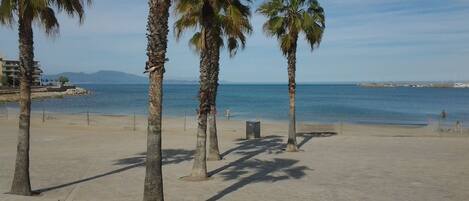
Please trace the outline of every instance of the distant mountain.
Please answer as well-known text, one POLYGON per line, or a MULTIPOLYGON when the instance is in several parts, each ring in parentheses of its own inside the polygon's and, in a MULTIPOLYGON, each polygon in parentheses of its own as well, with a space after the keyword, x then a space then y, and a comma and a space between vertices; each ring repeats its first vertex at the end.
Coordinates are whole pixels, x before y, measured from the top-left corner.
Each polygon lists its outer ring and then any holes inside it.
MULTIPOLYGON (((58 74, 52 75, 44 75, 42 79, 54 80, 58 79, 60 76, 64 76, 68 78, 72 83, 77 84, 145 84, 149 82, 147 77, 116 71, 99 71, 94 73, 72 72, 66 72, 58 74)), ((197 81, 189 80, 184 80, 168 79, 163 81, 168 84, 197 84, 197 81)))

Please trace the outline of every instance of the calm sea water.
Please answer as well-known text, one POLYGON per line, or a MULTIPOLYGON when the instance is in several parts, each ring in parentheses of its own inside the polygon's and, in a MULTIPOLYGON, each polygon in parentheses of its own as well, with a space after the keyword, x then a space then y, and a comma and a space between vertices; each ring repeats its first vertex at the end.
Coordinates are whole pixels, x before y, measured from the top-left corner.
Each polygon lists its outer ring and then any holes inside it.
MULTIPOLYGON (((430 119, 437 120, 442 110, 446 110, 450 122, 460 121, 469 122, 469 89, 406 88, 363 88, 353 85, 299 85, 297 92, 297 121, 333 122, 372 123, 403 124, 426 124, 430 119)), ((93 91, 93 95, 78 97, 68 97, 61 99, 52 99, 33 102, 33 110, 40 111, 44 108, 46 111, 68 113, 82 113, 88 110, 93 113, 120 115, 136 114, 146 114, 148 85, 80 85, 93 91)), ((219 115, 222 116, 225 109, 230 109, 235 119, 258 119, 284 120, 288 119, 288 95, 286 85, 220 85, 218 104, 219 115)), ((165 85, 164 92, 164 115, 172 116, 194 115, 198 104, 197 95, 198 85, 165 85)), ((10 103, 6 107, 17 108, 16 103, 10 103)))

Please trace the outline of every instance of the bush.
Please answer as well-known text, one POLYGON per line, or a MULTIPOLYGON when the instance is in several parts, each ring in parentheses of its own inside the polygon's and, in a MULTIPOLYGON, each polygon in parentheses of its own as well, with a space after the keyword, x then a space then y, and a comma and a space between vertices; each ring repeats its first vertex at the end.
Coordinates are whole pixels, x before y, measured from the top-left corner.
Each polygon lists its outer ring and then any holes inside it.
POLYGON ((60 76, 58 79, 58 83, 59 81, 63 86, 64 84, 69 82, 69 79, 68 78, 64 76, 60 76))
POLYGON ((9 82, 8 84, 8 77, 4 75, 2 76, 0 76, 0 85, 3 86, 8 86, 9 82))

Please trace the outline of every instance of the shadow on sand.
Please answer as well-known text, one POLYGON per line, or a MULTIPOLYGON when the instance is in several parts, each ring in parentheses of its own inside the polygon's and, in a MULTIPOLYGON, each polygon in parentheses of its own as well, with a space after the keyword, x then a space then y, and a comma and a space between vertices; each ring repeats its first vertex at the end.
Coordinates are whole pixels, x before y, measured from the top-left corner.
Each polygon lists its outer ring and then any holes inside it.
MULTIPOLYGON (((233 153, 238 155, 242 155, 242 157, 226 165, 209 172, 209 176, 213 176, 219 174, 225 181, 236 180, 237 182, 220 191, 215 195, 206 200, 211 201, 218 200, 229 194, 238 190, 250 184, 265 182, 269 182, 271 183, 283 180, 292 179, 300 179, 306 175, 305 171, 314 171, 306 166, 301 166, 295 165, 300 161, 291 159, 275 158, 271 160, 251 159, 260 153, 271 154, 278 154, 283 152, 286 146, 280 136, 270 136, 262 139, 247 140, 238 142, 238 146, 229 150, 222 154, 222 156, 233 153)), ((299 148, 315 137, 329 137, 335 135, 335 133, 299 133, 298 136, 304 137, 298 145, 299 148)))
MULTIPOLYGON (((208 175, 211 176, 218 174, 225 180, 240 180, 208 199, 209 200, 217 200, 232 192, 252 183, 265 182, 274 182, 291 178, 298 179, 305 175, 304 170, 312 170, 305 166, 293 166, 299 162, 298 160, 275 158, 272 160, 258 160, 260 159, 248 160, 262 153, 269 154, 279 154, 283 152, 286 146, 281 136, 268 136, 261 139, 245 140, 239 140, 236 147, 230 149, 221 154, 222 158, 230 154, 234 154, 241 155, 242 157, 223 166, 209 172, 208 175), (251 172, 255 173, 243 178, 243 176, 251 172)), ((67 183, 50 187, 35 190, 36 193, 41 193, 66 187, 89 181, 118 173, 135 168, 145 166, 146 152, 142 152, 130 157, 116 160, 114 165, 125 165, 124 167, 97 175, 81 179, 67 183)), ((176 164, 193 159, 194 151, 182 149, 165 149, 163 152, 163 165, 176 164)), ((303 139, 298 145, 299 148, 315 137, 329 137, 335 135, 335 133, 298 133, 303 139)))
POLYGON ((303 137, 303 140, 299 143, 297 144, 298 148, 300 148, 303 146, 309 141, 313 138, 322 137, 331 137, 338 134, 335 132, 299 132, 301 133, 297 133, 297 137, 303 137))
MULTIPOLYGON (((93 176, 74 181, 67 183, 55 186, 35 190, 36 193, 41 193, 70 186, 81 183, 89 181, 110 175, 118 173, 131 169, 139 167, 144 167, 145 165, 146 152, 141 153, 135 155, 137 156, 126 158, 120 159, 115 161, 114 165, 126 165, 126 166, 115 170, 93 176)), ((163 153, 163 165, 176 164, 193 159, 194 150, 174 149, 164 149, 162 155, 163 153)))

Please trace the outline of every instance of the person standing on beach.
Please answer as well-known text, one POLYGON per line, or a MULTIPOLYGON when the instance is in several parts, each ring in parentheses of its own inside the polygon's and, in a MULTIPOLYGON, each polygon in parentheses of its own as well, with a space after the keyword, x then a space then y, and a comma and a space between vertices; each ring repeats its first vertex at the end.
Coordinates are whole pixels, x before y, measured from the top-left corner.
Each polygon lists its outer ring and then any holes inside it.
POLYGON ((442 110, 441 115, 440 114, 441 119, 446 119, 447 118, 447 114, 445 110, 442 110))

